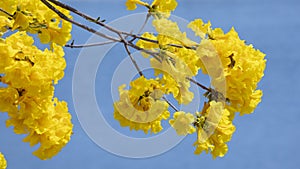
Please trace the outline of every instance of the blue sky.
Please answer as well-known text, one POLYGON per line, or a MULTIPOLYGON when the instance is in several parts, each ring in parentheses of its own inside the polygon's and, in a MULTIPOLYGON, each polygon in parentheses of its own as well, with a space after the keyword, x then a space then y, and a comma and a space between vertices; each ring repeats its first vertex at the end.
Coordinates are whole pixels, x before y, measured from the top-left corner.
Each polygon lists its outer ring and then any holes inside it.
MULTIPOLYGON (((8 161, 8 169, 55 169, 70 168, 74 169, 123 168, 137 169, 142 168, 171 168, 178 169, 203 168, 207 169, 224 168, 238 169, 242 168, 265 169, 299 168, 299 157, 297 153, 300 149, 297 145, 300 141, 299 122, 300 116, 298 106, 300 102, 298 97, 300 82, 299 78, 300 68, 299 48, 300 40, 299 28, 300 24, 300 2, 296 0, 229 0, 225 1, 217 0, 178 0, 179 4, 174 14, 183 18, 190 20, 200 17, 206 21, 210 20, 214 27, 220 27, 227 31, 234 25, 241 38, 252 44, 263 52, 267 54, 267 66, 264 77, 259 86, 264 92, 263 100, 252 115, 237 116, 234 121, 237 129, 229 145, 229 151, 225 157, 213 160, 211 155, 202 154, 198 156, 193 154, 194 149, 192 145, 195 139, 193 136, 187 137, 179 144, 168 152, 155 157, 140 159, 134 159, 117 156, 102 149, 89 138, 80 125, 75 112, 72 95, 72 78, 76 61, 80 52, 80 49, 66 49, 67 68, 65 77, 56 87, 56 96, 68 102, 70 111, 73 117, 74 133, 70 142, 59 154, 50 160, 43 161, 30 154, 35 148, 30 148, 28 144, 21 141, 24 136, 14 134, 12 128, 5 128, 6 114, 0 114, 0 151, 5 154, 8 161)), ((100 16, 110 22, 134 12, 126 10, 124 1, 115 0, 109 1, 96 0, 90 1, 64 1, 95 17, 100 16)), ((103 72, 101 76, 97 76, 96 86, 100 85, 96 90, 97 101, 103 108, 105 117, 111 126, 124 134, 131 136, 144 137, 139 133, 128 133, 127 129, 121 129, 111 116, 113 110, 107 90, 109 90, 105 84, 112 74, 103 72)), ((74 27, 73 34, 76 43, 84 43, 90 38, 91 34, 74 27)), ((107 69, 118 62, 117 56, 113 60, 105 61, 107 69)), ((118 55, 117 49, 108 55, 118 55)), ((137 12, 143 12, 140 8, 137 12)), ((113 141, 118 143, 117 139, 113 141)))

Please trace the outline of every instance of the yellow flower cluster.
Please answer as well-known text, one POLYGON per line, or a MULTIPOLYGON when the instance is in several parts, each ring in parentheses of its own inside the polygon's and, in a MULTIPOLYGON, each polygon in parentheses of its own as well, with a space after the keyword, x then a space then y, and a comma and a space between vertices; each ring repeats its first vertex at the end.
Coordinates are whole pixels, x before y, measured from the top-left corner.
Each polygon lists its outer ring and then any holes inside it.
POLYGON ((265 68, 264 54, 257 50, 251 45, 247 45, 244 41, 240 39, 234 29, 225 34, 220 28, 212 29, 210 22, 204 23, 200 18, 193 21, 188 25, 201 40, 200 45, 192 41, 187 37, 185 32, 181 32, 176 22, 163 18, 156 18, 152 23, 157 32, 157 35, 147 32, 141 36, 150 40, 151 42, 141 38, 136 44, 140 47, 156 54, 159 56, 150 58, 151 65, 155 71, 155 77, 160 75, 160 82, 163 87, 166 94, 172 94, 179 104, 189 104, 193 98, 193 93, 189 91, 190 83, 189 79, 197 75, 201 68, 202 72, 209 75, 211 79, 211 88, 205 95, 210 101, 205 104, 201 113, 195 113, 196 118, 191 114, 180 111, 174 113, 173 119, 169 121, 170 125, 176 130, 177 134, 182 135, 191 134, 195 129, 191 124, 196 127, 198 135, 197 141, 195 142, 196 154, 200 154, 202 151, 211 152, 214 158, 224 156, 228 149, 227 144, 235 130, 232 121, 236 112, 240 112, 240 114, 250 113, 254 110, 261 99, 262 92, 256 89, 258 83, 263 76, 263 72, 265 68))
POLYGON ((186 113, 182 111, 178 111, 180 112, 175 112, 173 116, 174 119, 171 119, 169 122, 171 126, 175 129, 178 135, 185 135, 194 133, 196 130, 192 125, 195 119, 194 120, 194 115, 190 113, 186 113))
POLYGON ((137 8, 137 4, 143 6, 148 7, 149 5, 149 4, 140 0, 127 0, 126 3, 127 10, 135 10, 137 8))
POLYGON ((147 79, 142 76, 129 83, 131 88, 129 90, 125 90, 126 85, 119 86, 120 100, 114 103, 114 118, 119 121, 121 126, 136 130, 143 130, 146 134, 150 130, 151 133, 157 133, 163 129, 161 125, 161 120, 165 120, 169 118, 168 104, 164 101, 160 100, 164 93, 164 89, 163 89, 158 81, 154 79, 147 79))
MULTIPOLYGON (((202 38, 201 42, 198 46, 196 51, 204 66, 201 67, 203 73, 208 74, 212 80, 212 85, 216 91, 221 90, 222 82, 225 80, 226 88, 220 92, 226 96, 226 103, 217 102, 210 100, 209 105, 206 105, 201 115, 202 121, 198 127, 198 138, 195 144, 196 148, 195 154, 200 154, 202 151, 211 152, 214 158, 218 156, 222 157, 227 152, 228 148, 226 144, 230 139, 235 129, 232 123, 232 121, 236 112, 240 112, 240 115, 252 113, 253 111, 261 100, 262 95, 262 91, 256 89, 258 83, 263 76, 266 62, 264 54, 258 50, 254 49, 252 45, 247 45, 244 41, 240 39, 236 31, 232 28, 228 33, 224 33, 221 28, 212 29, 210 22, 205 24, 201 19, 196 19, 187 26, 194 31, 196 35, 202 38), (213 130, 205 124, 212 124, 210 125, 216 128, 213 130), (208 119, 206 114, 212 114, 212 118, 208 119), (219 112, 219 116, 213 115, 219 112)), ((225 98, 216 98, 216 100, 220 99, 225 101, 225 98)))
MULTIPOLYGON (((69 142, 72 132, 71 114, 68 111, 67 103, 54 97, 54 85, 63 78, 66 65, 62 46, 70 40, 72 25, 62 19, 39 0, 10 0, 6 1, 0 1, 0 6, 1 10, 6 12, 0 12, 0 83, 5 85, 0 86, 0 112, 7 112, 9 117, 6 123, 7 127, 13 126, 15 134, 27 134, 23 142, 29 142, 30 146, 39 145, 39 148, 32 153, 43 160, 48 159, 56 155, 69 142), (41 50, 34 45, 34 39, 27 34, 38 34, 41 43, 50 43, 50 49, 41 50)), ((56 7, 66 15, 70 18, 69 11, 56 7)))
MULTIPOLYGON (((0 1, 0 8, 4 10, 14 16, 11 18, 4 13, 0 13, 0 32, 4 32, 8 29, 23 31, 28 32, 32 34, 38 34, 39 39, 43 43, 54 43, 62 46, 66 44, 71 38, 71 34, 70 33, 72 28, 72 24, 66 21, 62 20, 59 16, 46 6, 39 0, 10 0, 6 1, 0 1)), ((66 16, 70 17, 69 12, 68 11, 56 6, 56 8, 63 12, 66 16)))
MULTIPOLYGON (((240 39, 237 32, 232 28, 226 35, 220 28, 212 29, 211 30, 210 23, 204 25, 203 21, 198 19, 190 23, 189 27, 193 29, 199 37, 205 38, 198 47, 197 52, 202 61, 206 61, 207 65, 215 65, 216 60, 220 60, 222 68, 221 67, 215 68, 213 72, 209 72, 209 75, 213 74, 215 79, 221 76, 224 76, 226 81, 226 96, 229 101, 227 107, 232 113, 236 112, 240 112, 241 115, 251 113, 256 107, 261 100, 262 95, 262 91, 256 89, 258 83, 263 76, 266 63, 265 54, 258 50, 254 49, 252 45, 247 45, 244 40, 240 39)), ((207 74, 207 70, 203 67, 203 72, 207 74)))
POLYGON ((72 132, 71 114, 69 114, 66 102, 60 101, 54 97, 54 86, 64 75, 64 70, 66 66, 65 59, 63 58, 64 54, 62 47, 54 44, 52 46, 52 50, 45 49, 44 51, 39 50, 37 47, 33 46, 34 40, 24 32, 16 32, 0 42, 0 74, 2 74, 0 82, 8 86, 0 88, 0 112, 7 112, 10 118, 7 121, 7 126, 14 126, 14 132, 18 134, 28 134, 24 141, 29 142, 31 146, 38 144, 41 146, 33 154, 42 159, 47 159, 52 157, 60 151, 70 139, 72 132))
POLYGON ((230 112, 226 109, 224 107, 223 103, 214 101, 212 101, 208 103, 207 102, 202 112, 197 115, 198 119, 197 128, 198 138, 194 145, 196 147, 195 154, 199 154, 203 151, 210 152, 213 156, 213 158, 219 157, 223 157, 226 153, 228 149, 226 142, 230 141, 231 137, 235 130, 235 128, 230 118, 230 112))
POLYGON ((148 3, 147 3, 140 0, 127 0, 126 3, 127 10, 134 10, 137 8, 137 4, 149 8, 149 11, 152 15, 160 17, 169 17, 171 11, 174 11, 177 6, 177 4, 176 0, 154 0, 150 6, 148 3))
POLYGON ((6 169, 7 165, 7 164, 6 160, 4 156, 0 151, 0 169, 6 169))
POLYGON ((154 0, 152 4, 151 3, 151 7, 150 12, 151 12, 156 15, 161 16, 161 15, 165 17, 169 17, 170 16, 170 12, 175 10, 176 6, 177 8, 177 4, 176 0, 154 0))
POLYGON ((186 33, 181 31, 176 23, 164 18, 160 19, 153 20, 153 24, 158 34, 157 36, 147 32, 141 36, 153 40, 157 40, 159 44, 152 43, 145 40, 140 40, 137 42, 137 46, 159 53, 160 59, 154 58, 150 59, 151 64, 155 71, 155 75, 157 76, 161 73, 163 76, 161 82, 166 88, 166 94, 173 94, 174 98, 181 104, 188 104, 192 101, 194 94, 189 90, 190 86, 190 81, 185 78, 190 77, 197 75, 199 70, 202 63, 195 50, 190 49, 186 48, 179 48, 175 46, 171 46, 168 44, 187 46, 193 46, 197 44, 186 37, 186 33))

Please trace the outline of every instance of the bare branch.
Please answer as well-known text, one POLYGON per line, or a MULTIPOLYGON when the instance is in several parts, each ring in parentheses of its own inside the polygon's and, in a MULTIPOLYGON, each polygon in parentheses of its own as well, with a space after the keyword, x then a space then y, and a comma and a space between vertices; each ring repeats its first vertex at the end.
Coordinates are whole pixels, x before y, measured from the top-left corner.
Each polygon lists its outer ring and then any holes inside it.
POLYGON ((120 33, 119 35, 122 40, 127 53, 131 60, 131 61, 137 70, 140 76, 143 76, 143 74, 136 61, 132 55, 128 47, 128 43, 123 37, 120 33))
POLYGON ((13 17, 13 15, 9 13, 1 8, 0 7, 0 12, 1 12, 11 17, 12 19, 13 17))
POLYGON ((211 92, 211 90, 212 89, 208 88, 200 83, 191 78, 187 77, 186 78, 186 79, 197 85, 203 89, 208 91, 211 92))
POLYGON ((167 99, 164 95, 163 98, 162 96, 163 100, 165 100, 172 108, 175 112, 176 112, 180 111, 175 107, 177 106, 175 106, 168 100, 167 99))
POLYGON ((115 43, 115 41, 104 41, 106 42, 95 43, 87 44, 77 45, 69 44, 65 45, 65 47, 74 48, 83 48, 90 47, 101 46, 113 43, 115 43))

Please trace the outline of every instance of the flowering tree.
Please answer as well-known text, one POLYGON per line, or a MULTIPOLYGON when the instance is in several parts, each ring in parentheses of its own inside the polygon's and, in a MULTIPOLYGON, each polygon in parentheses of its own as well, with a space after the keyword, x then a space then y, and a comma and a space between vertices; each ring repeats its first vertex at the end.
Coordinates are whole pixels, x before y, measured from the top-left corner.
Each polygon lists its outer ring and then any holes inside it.
MULTIPOLYGON (((242 41, 233 27, 229 32, 224 33, 221 28, 212 28, 210 22, 205 23, 200 19, 192 20, 187 26, 201 39, 198 43, 190 39, 185 32, 181 31, 176 22, 169 19, 170 14, 177 6, 176 0, 154 0, 151 4, 138 0, 126 0, 127 10, 133 10, 140 6, 145 7, 148 11, 146 23, 151 16, 156 32, 143 32, 143 26, 137 34, 120 30, 110 26, 98 18, 93 18, 68 5, 55 0, 9 0, 0 2, 0 84, 0 111, 8 113, 9 118, 6 122, 7 127, 13 126, 15 134, 27 134, 23 142, 29 142, 30 146, 39 144, 39 148, 32 153, 42 160, 55 156, 70 141, 73 126, 66 102, 60 100, 54 96, 55 85, 63 78, 66 65, 64 57, 64 47, 78 48, 115 43, 123 44, 125 50, 140 76, 131 81, 127 89, 125 84, 119 87, 119 100, 114 103, 114 118, 119 121, 121 126, 136 130, 141 130, 147 133, 159 133, 162 129, 161 120, 169 120, 169 124, 175 129, 178 135, 196 134, 195 154, 199 154, 203 151, 212 153, 213 158, 224 156, 228 150, 227 143, 236 129, 232 122, 236 113, 242 115, 252 113, 261 100, 262 91, 257 89, 257 85, 263 76, 266 62, 263 53, 242 41), (189 105, 193 99, 194 94, 190 89, 190 85, 196 85, 204 90, 204 95, 207 99, 204 104, 202 110, 195 112, 185 112, 180 110, 169 101, 166 96, 173 96, 178 104, 189 105), (71 38, 71 31, 73 25, 106 39, 107 42, 97 44, 77 45, 73 42, 67 44, 71 38), (154 70, 154 78, 147 78, 132 55, 131 50, 141 51, 144 57, 148 58, 154 70), (105 34, 72 19, 71 12, 115 34, 115 36, 105 34), (207 74, 211 79, 211 86, 205 86, 193 78, 199 73, 207 74), (34 39, 43 44, 48 44, 48 48, 41 50, 35 44, 34 39)), ((6 162, 4 156, 0 153, 0 168, 6 168, 6 162)))

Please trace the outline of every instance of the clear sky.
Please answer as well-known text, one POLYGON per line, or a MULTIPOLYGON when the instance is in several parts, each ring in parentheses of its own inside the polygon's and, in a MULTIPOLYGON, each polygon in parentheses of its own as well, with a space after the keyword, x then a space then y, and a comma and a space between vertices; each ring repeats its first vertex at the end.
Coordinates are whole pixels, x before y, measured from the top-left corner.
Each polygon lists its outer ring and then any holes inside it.
MULTIPOLYGON (((76 61, 80 52, 80 49, 66 49, 67 68, 65 76, 56 87, 56 96, 68 102, 70 111, 73 117, 74 133, 70 142, 58 155, 47 161, 40 160, 30 153, 36 148, 30 148, 28 144, 21 141, 24 136, 14 134, 12 128, 5 128, 6 113, 0 115, 0 151, 6 156, 8 163, 8 169, 64 169, 68 168, 77 169, 121 168, 140 169, 156 168, 191 169, 202 168, 206 169, 225 168, 238 169, 242 168, 257 169, 293 169, 300 168, 299 157, 300 125, 298 121, 300 117, 299 105, 300 83, 299 77, 300 69, 299 65, 300 61, 299 52, 300 36, 299 32, 300 22, 300 1, 295 0, 183 0, 178 0, 179 4, 174 15, 190 20, 200 17, 206 21, 210 20, 214 27, 221 27, 227 32, 233 25, 241 38, 252 44, 263 52, 267 54, 267 65, 264 77, 259 86, 264 92, 263 100, 252 115, 237 116, 234 121, 237 129, 229 143, 229 151, 225 157, 213 160, 211 155, 202 154, 198 156, 193 154, 195 137, 191 136, 187 137, 175 147, 161 155, 149 158, 135 159, 117 156, 102 149, 89 138, 82 128, 76 115, 72 96, 72 78, 76 61)), ((87 1, 81 0, 73 1, 65 0, 71 5, 95 17, 100 16, 108 23, 121 17, 134 13, 126 10, 123 0, 97 0, 87 1)), ((112 104, 110 92, 111 71, 102 71, 101 76, 97 76, 96 83, 96 94, 97 100, 108 123, 116 130, 128 136, 145 137, 140 133, 131 133, 119 127, 117 122, 112 119, 112 104)), ((105 69, 114 68, 115 64, 125 57, 124 53, 118 58, 120 50, 116 49, 107 54, 114 59, 105 58, 106 65, 102 65, 105 69)), ((73 35, 76 43, 84 43, 90 38, 90 34, 74 26, 73 35)), ((111 141, 117 144, 122 144, 115 140, 111 141)), ((137 12, 143 12, 140 8, 137 12)))

